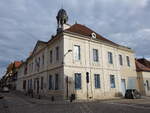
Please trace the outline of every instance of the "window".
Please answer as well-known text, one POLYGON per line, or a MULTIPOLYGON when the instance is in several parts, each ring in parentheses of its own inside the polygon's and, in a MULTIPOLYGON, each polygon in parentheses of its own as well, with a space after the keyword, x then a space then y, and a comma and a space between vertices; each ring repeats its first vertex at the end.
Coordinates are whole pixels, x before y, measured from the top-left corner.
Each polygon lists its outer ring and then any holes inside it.
POLYGON ((41 89, 43 89, 43 79, 45 78, 41 77, 41 89))
POLYGON ((129 56, 126 56, 127 62, 127 64, 130 68, 130 61, 129 56))
POLYGON ((81 89, 81 73, 75 73, 75 89, 81 89))
POLYGON ((36 88, 36 79, 34 79, 34 91, 36 88))
POLYGON ((58 90, 59 88, 59 75, 57 73, 55 76, 55 90, 58 90))
POLYGON ((123 60, 122 55, 119 55, 119 61, 120 65, 123 65, 123 60))
POLYGON ((40 60, 41 60, 39 56, 39 58, 38 61, 39 59, 38 64, 39 69, 40 68, 40 64, 41 64, 40 60))
POLYGON ((99 58, 98 60, 98 49, 93 49, 93 61, 98 62, 99 58))
POLYGON ((29 84, 30 81, 28 79, 28 89, 30 89, 30 82, 29 84))
POLYGON ((59 60, 59 47, 56 47, 56 60, 59 60))
POLYGON ((94 74, 95 82, 95 88, 100 88, 100 75, 98 74, 94 74))
POLYGON ((23 89, 26 89, 26 80, 24 80, 23 83, 23 89))
POLYGON ((42 56, 42 63, 44 66, 44 53, 42 56))
POLYGON ((50 54, 50 63, 52 63, 52 54, 53 54, 51 49, 50 54))
POLYGON ((74 59, 76 60, 80 60, 80 46, 76 45, 74 45, 74 59))
POLYGON ((147 90, 150 90, 149 83, 149 81, 147 79, 146 82, 147 90))
POLYGON ((114 75, 110 75, 110 82, 111 88, 115 88, 115 76, 114 75))
POLYGON ((49 75, 49 90, 52 90, 53 88, 52 75, 49 75))
POLYGON ((113 64, 113 56, 111 52, 108 52, 108 60, 109 64, 113 64))
POLYGON ((32 79, 30 79, 30 89, 32 89, 32 79))

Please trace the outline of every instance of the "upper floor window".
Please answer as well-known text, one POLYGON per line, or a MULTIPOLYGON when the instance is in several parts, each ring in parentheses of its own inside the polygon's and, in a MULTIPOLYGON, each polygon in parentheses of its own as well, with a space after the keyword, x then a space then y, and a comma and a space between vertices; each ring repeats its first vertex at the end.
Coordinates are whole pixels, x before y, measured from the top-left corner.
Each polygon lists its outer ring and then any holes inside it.
POLYGON ((129 56, 126 56, 127 64, 130 68, 130 61, 129 56))
POLYGON ((98 62, 99 61, 98 56, 98 49, 93 49, 93 61, 98 62))
POLYGON ((39 61, 38 62, 38 66, 40 69, 41 60, 39 56, 39 60, 38 58, 39 61))
POLYGON ((51 49, 50 54, 50 63, 52 63, 52 57, 53 51, 51 49))
POLYGON ((42 56, 42 63, 44 66, 44 53, 42 56))
POLYGON ((56 47, 56 60, 59 60, 59 47, 56 47))
POLYGON ((119 55, 119 61, 120 65, 123 65, 123 60, 122 55, 119 55))
POLYGON ((80 46, 76 45, 74 45, 74 59, 76 60, 80 60, 80 46))
POLYGON ((94 74, 95 82, 95 88, 100 88, 100 75, 98 74, 94 74))
POLYGON ((108 52, 108 60, 109 64, 113 64, 113 56, 111 52, 108 52))
POLYGON ((81 89, 81 73, 75 73, 75 89, 81 89))
POLYGON ((110 75, 110 84, 111 88, 115 88, 115 76, 114 75, 110 75))

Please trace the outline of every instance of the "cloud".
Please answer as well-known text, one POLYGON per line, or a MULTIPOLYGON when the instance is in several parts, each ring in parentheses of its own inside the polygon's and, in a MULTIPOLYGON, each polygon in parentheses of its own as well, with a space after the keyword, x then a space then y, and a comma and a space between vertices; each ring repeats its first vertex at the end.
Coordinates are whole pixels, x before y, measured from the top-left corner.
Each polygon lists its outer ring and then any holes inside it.
POLYGON ((69 16, 69 23, 74 24, 76 20, 78 23, 86 25, 107 38, 118 43, 129 46, 136 51, 137 56, 143 55, 150 58, 150 56, 148 48, 150 48, 149 44, 150 40, 150 31, 149 33, 150 27, 150 12, 149 14, 150 6, 150 0, 87 0, 70 0, 65 0, 61 2, 60 0, 53 1, 47 0, 1 0, 0 3, 0 53, 4 53, 0 55, 0 60, 1 70, 5 70, 4 69, 8 63, 14 60, 21 60, 26 58, 35 46, 37 40, 42 40, 46 41, 50 39, 50 36, 56 32, 56 15, 63 3, 63 8, 66 9, 69 16))
POLYGON ((111 34, 110 37, 111 40, 115 40, 115 42, 116 42, 123 45, 133 48, 135 51, 137 56, 140 57, 141 55, 141 57, 145 56, 143 57, 148 57, 149 59, 150 55, 149 51, 150 45, 150 28, 146 28, 148 29, 141 29, 135 32, 129 33, 121 33, 111 34))

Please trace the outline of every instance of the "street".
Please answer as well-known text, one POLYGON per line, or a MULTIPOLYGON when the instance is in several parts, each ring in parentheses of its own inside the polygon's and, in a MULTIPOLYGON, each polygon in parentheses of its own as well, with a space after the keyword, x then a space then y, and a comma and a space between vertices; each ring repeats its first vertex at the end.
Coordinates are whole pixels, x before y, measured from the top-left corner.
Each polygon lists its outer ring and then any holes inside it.
POLYGON ((75 102, 71 103, 67 101, 61 102, 63 101, 57 102, 51 102, 50 100, 42 99, 41 100, 33 98, 26 96, 20 94, 20 95, 13 93, 0 93, 0 95, 4 95, 4 99, 0 99, 0 113, 150 113, 150 97, 145 98, 147 99, 130 100, 126 99, 112 100, 99 101, 83 102, 75 102))

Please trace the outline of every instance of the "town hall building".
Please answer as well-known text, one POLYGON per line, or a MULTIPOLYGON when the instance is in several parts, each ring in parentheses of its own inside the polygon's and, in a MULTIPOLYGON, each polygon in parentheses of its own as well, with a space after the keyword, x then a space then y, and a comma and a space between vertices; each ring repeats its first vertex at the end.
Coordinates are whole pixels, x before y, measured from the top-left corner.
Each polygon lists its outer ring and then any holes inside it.
POLYGON ((45 96, 53 96, 62 99, 68 99, 72 93, 76 95, 76 99, 99 99, 112 98, 124 95, 126 89, 137 89, 137 82, 134 51, 128 47, 122 46, 111 41, 105 38, 89 28, 87 26, 79 24, 70 25, 66 22, 68 22, 68 17, 67 13, 64 9, 60 9, 56 17, 57 21, 57 31, 56 35, 51 37, 51 39, 47 42, 42 41, 38 41, 32 53, 20 67, 18 71, 17 90, 25 92, 32 89, 35 94, 45 96))

